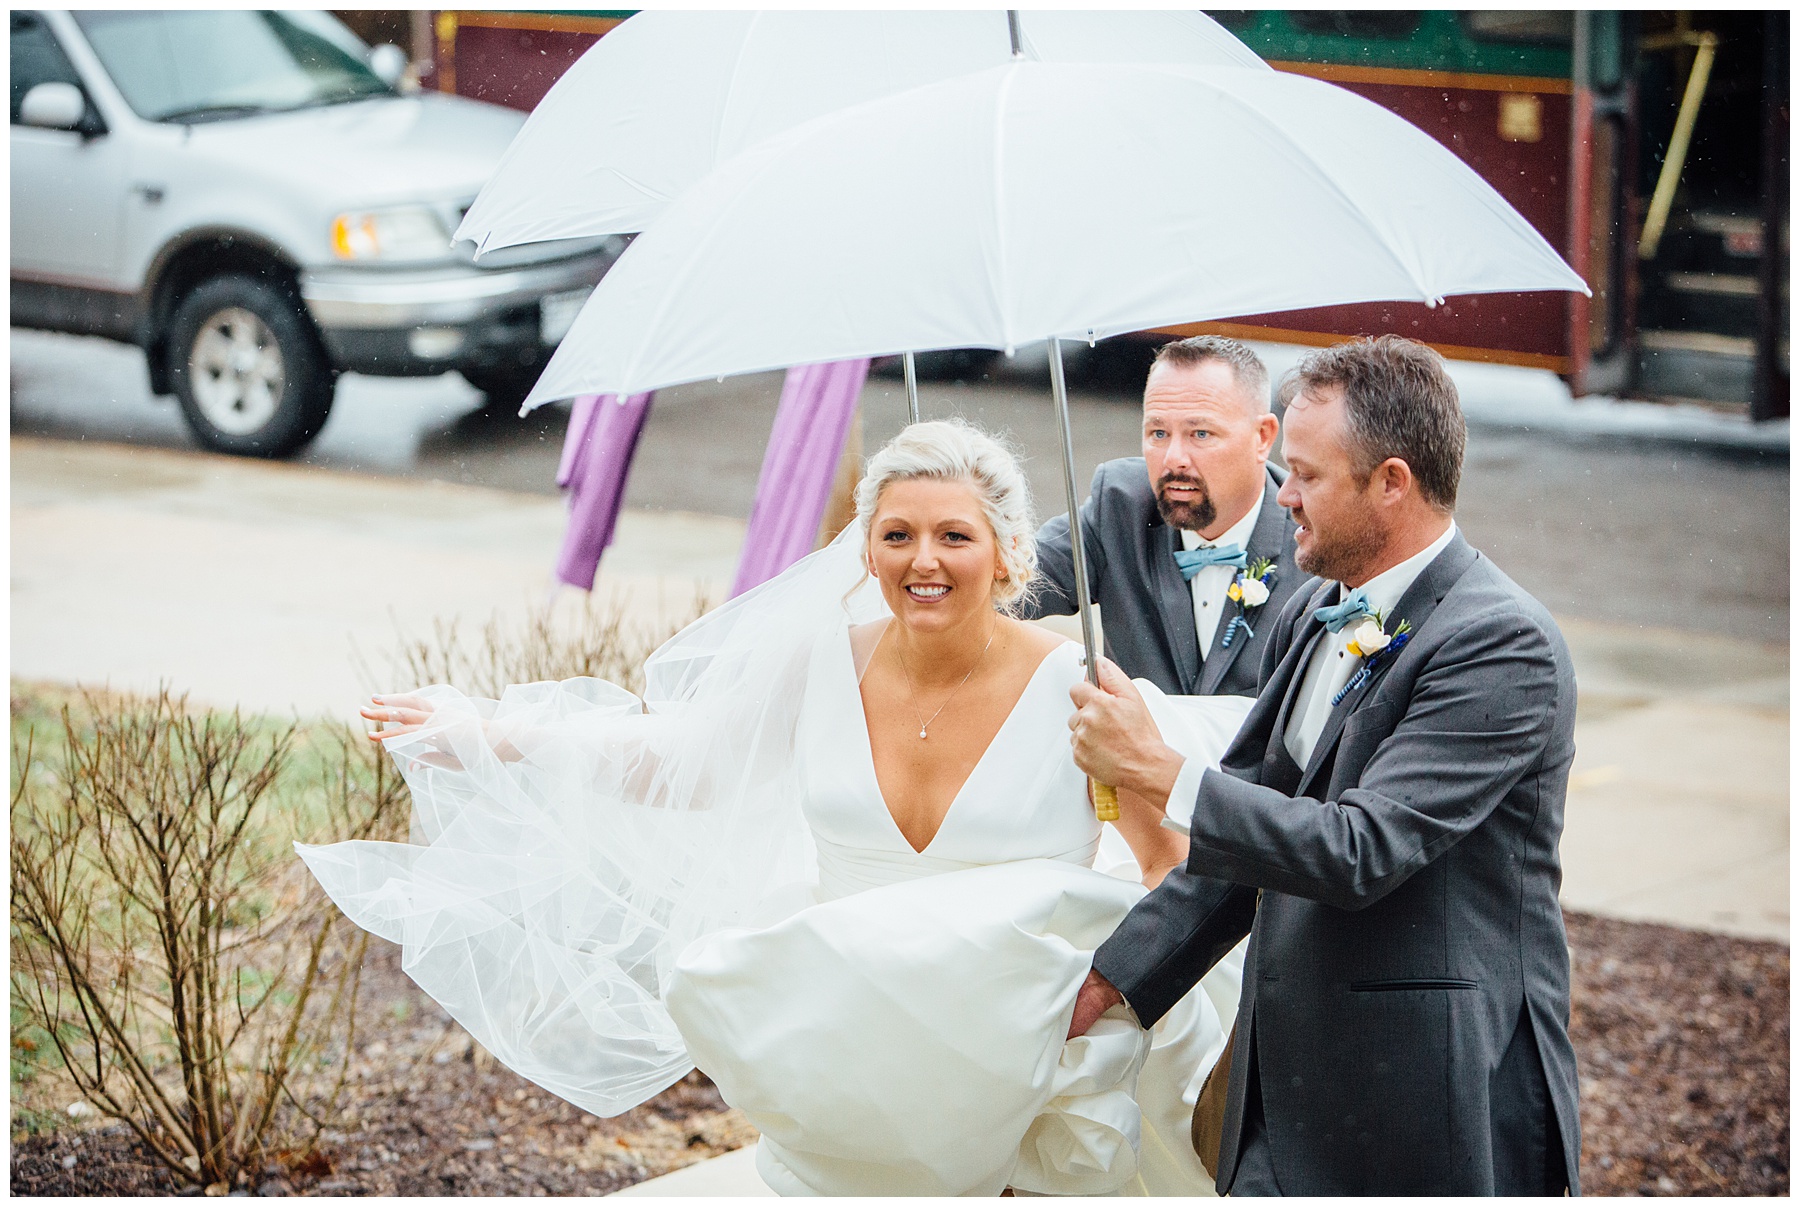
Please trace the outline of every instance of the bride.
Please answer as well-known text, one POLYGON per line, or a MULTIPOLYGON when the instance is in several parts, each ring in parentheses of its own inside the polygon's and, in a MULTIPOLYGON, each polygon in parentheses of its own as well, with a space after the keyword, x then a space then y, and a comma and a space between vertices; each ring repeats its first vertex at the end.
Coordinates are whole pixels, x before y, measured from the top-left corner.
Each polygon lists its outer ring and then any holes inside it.
MULTIPOLYGON (((1064 1039, 1091 953, 1145 889, 1185 855, 1185 839, 1147 805, 1126 798, 1117 827, 1135 857, 1128 879, 1092 870, 1103 835, 1068 747, 1069 690, 1082 674, 1081 647, 1006 614, 1029 588, 1035 560, 1028 493, 1016 461, 992 439, 959 421, 913 424, 873 458, 858 491, 858 521, 829 546, 679 632, 646 662, 643 698, 592 678, 514 686, 496 703, 443 687, 379 697, 364 712, 404 770, 415 801, 412 842, 299 847, 303 859, 348 917, 403 947, 405 970, 504 1064, 581 1107, 605 1116, 634 1107, 699 1066, 760 1130, 758 1173, 782 1194, 1210 1194, 1212 1185, 1187 1139, 1193 1100, 1225 1041, 1216 1008, 1200 987, 1146 1034, 1120 1005, 1082 1038, 1064 1039)), ((1165 741, 1214 763, 1250 703, 1230 697, 1172 701, 1150 693, 1165 741)))

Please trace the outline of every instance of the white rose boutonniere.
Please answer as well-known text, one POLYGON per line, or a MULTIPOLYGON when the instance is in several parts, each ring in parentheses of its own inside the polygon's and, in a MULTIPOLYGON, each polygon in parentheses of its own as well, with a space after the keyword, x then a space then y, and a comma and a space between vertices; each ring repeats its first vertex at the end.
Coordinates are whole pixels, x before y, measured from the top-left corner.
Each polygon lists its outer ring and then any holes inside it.
POLYGON ((1227 589, 1228 598, 1241 604, 1241 614, 1232 619, 1221 639, 1221 648, 1229 648, 1240 629, 1251 637, 1255 637, 1246 615, 1267 603, 1270 597, 1270 587, 1275 577, 1275 564, 1270 558, 1260 558, 1242 571, 1227 589))
POLYGON ((1386 632, 1378 619, 1372 617, 1362 621, 1355 631, 1353 638, 1347 648, 1352 655, 1358 657, 1368 657, 1387 647, 1393 638, 1386 632))
POLYGON ((1397 655, 1411 640, 1411 623, 1406 619, 1399 620, 1391 633, 1387 631, 1385 617, 1378 615, 1361 621, 1347 647, 1347 652, 1363 660, 1363 664, 1350 679, 1332 698, 1331 703, 1334 707, 1369 680, 1377 666, 1384 661, 1397 655))

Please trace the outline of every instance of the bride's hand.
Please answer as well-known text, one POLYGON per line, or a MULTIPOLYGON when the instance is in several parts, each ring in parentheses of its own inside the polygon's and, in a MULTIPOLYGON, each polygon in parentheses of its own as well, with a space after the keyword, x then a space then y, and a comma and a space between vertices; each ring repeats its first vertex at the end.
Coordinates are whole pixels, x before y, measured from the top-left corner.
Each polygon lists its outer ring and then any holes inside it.
MULTIPOLYGON (((413 694, 376 694, 360 711, 361 716, 377 723, 378 729, 366 733, 369 740, 379 743, 417 733, 432 720, 436 708, 430 701, 413 694)), ((523 757, 504 731, 492 722, 484 720, 480 723, 482 733, 489 746, 503 762, 515 762, 523 757)), ((416 755, 415 761, 455 770, 463 769, 463 763, 443 745, 445 738, 440 734, 432 743, 436 749, 416 755)))
MULTIPOLYGON (((377 728, 366 735, 371 741, 379 743, 416 734, 430 722, 435 711, 434 705, 421 697, 409 694, 376 694, 360 711, 361 717, 377 723, 377 728)), ((463 770, 463 764, 454 754, 442 746, 442 734, 432 740, 433 749, 414 754, 411 760, 414 765, 423 764, 451 770, 463 770)))
POLYGON ((428 723, 434 711, 434 705, 420 697, 408 694, 376 694, 371 697, 371 703, 362 707, 359 714, 364 718, 377 723, 377 729, 367 733, 370 741, 381 742, 415 733, 428 723))

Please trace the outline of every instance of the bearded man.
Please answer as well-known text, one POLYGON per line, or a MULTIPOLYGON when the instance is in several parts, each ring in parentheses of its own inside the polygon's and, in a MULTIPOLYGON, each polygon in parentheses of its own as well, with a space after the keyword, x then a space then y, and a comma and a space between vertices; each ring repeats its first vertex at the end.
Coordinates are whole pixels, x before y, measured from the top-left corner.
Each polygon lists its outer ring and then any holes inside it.
POLYGON ((1221 1193, 1327 1195, 1557 1195, 1578 1189, 1579 1127, 1576 1064, 1569 1037, 1569 955, 1558 896, 1564 801, 1574 751, 1575 679, 1566 644, 1548 612, 1460 536, 1453 517, 1466 434, 1455 388, 1434 351, 1405 339, 1386 337, 1320 350, 1298 366, 1299 393, 1287 411, 1283 503, 1298 519, 1298 565, 1313 575, 1267 628, 1261 693, 1218 769, 1200 769, 1164 744, 1133 683, 1103 662, 1100 685, 1073 688, 1075 760, 1086 773, 1167 811, 1186 833, 1187 858, 1141 901, 1097 952, 1074 1009, 1072 1037, 1121 1000, 1148 1027, 1248 932, 1250 939, 1233 1039, 1194 1112, 1195 1150, 1215 1158, 1221 1193))
MULTIPOLYGON (((1271 412, 1268 371, 1252 350, 1233 340, 1205 335, 1162 346, 1147 376, 1143 402, 1142 455, 1100 464, 1081 514, 1091 602, 1100 605, 1107 654, 1131 677, 1146 679, 1170 695, 1255 695, 1268 625, 1305 577, 1294 565, 1294 524, 1276 499, 1281 483, 1268 461, 1280 424, 1271 412)), ((1040 584, 1024 613, 1028 618, 1074 614, 1076 607, 1069 520, 1065 514, 1047 522, 1037 536, 1040 584)))

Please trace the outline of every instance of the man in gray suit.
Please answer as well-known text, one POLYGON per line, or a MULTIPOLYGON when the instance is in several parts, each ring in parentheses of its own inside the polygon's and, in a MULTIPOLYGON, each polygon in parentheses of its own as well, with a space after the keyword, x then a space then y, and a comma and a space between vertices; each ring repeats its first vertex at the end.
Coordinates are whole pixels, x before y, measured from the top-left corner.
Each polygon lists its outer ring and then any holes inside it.
POLYGON ((1261 694, 1219 770, 1198 771, 1161 743, 1130 680, 1104 665, 1102 687, 1073 690, 1075 759, 1089 774, 1182 814, 1191 801, 1189 858, 1140 903, 1100 949, 1078 997, 1071 1035, 1122 999, 1148 1027, 1247 931, 1251 938, 1223 1105, 1217 1186, 1229 1194, 1558 1194, 1579 1188, 1576 1065, 1568 1035, 1569 959, 1558 897, 1560 837, 1577 696, 1567 648, 1547 611, 1458 535, 1452 516, 1466 433, 1455 390, 1433 351, 1387 336, 1319 351, 1298 368, 1299 394, 1287 413, 1285 505, 1298 519, 1298 561, 1312 579, 1269 626, 1261 694))
MULTIPOLYGON (((1148 679, 1169 695, 1253 694, 1269 624, 1304 578, 1293 562, 1293 523, 1276 499, 1280 483, 1266 463, 1280 425, 1270 410, 1268 373, 1258 357, 1237 341, 1207 336, 1173 342, 1161 348, 1145 382, 1142 456, 1105 462, 1096 470, 1089 498, 1081 509, 1090 593, 1102 612, 1107 652, 1130 676, 1148 679), (1268 567, 1260 578, 1247 572, 1268 567)), ((1027 619, 1076 612, 1069 520, 1065 514, 1048 521, 1038 533, 1038 587, 1024 607, 1027 619)))

